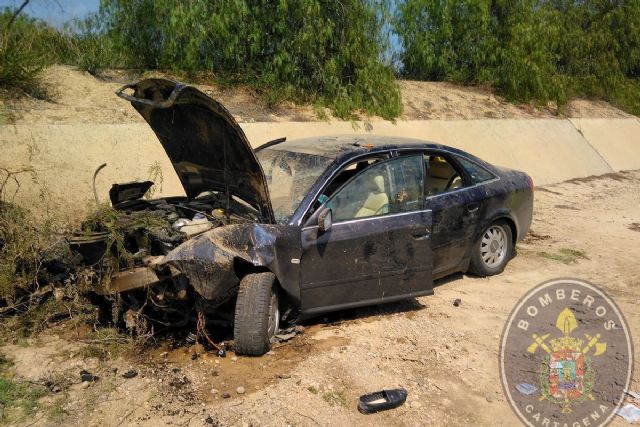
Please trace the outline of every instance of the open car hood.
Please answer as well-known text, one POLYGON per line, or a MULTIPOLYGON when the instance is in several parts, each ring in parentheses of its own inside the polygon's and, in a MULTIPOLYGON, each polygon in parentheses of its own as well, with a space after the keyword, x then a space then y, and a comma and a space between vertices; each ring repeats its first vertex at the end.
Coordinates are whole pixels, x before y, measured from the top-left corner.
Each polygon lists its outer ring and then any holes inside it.
POLYGON ((192 198, 203 192, 210 191, 218 191, 238 197, 256 208, 265 222, 275 222, 264 173, 244 133, 232 116, 221 104, 193 87, 165 79, 146 79, 137 83, 124 86, 115 93, 119 96, 129 101, 153 129, 172 163, 188 197, 192 198))

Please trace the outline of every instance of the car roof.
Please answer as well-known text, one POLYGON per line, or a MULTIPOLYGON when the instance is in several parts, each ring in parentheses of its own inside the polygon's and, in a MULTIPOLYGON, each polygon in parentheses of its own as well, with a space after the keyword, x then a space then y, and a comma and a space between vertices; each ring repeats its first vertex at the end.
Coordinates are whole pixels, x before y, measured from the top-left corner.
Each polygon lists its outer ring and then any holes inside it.
POLYGON ((305 154, 316 155, 328 158, 335 159, 346 157, 351 157, 355 154, 360 154, 367 151, 373 153, 381 151, 406 148, 423 149, 444 149, 455 153, 468 154, 454 148, 434 143, 434 142, 424 140, 391 136, 357 135, 338 135, 334 136, 322 136, 288 140, 277 144, 267 149, 296 152, 305 154))

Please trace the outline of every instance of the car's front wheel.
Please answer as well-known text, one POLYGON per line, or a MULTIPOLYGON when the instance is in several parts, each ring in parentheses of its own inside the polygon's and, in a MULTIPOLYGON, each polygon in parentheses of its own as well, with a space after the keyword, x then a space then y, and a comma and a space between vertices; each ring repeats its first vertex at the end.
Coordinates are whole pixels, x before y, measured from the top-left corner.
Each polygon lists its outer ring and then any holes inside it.
POLYGON ((270 339, 277 333, 279 326, 278 294, 275 282, 275 276, 272 272, 252 273, 243 277, 240 283, 236 304, 234 326, 234 346, 236 354, 255 355, 261 355, 269 351, 271 346, 270 339))
POLYGON ((501 273, 510 259, 513 251, 513 245, 512 232, 510 226, 504 221, 497 221, 490 225, 481 235, 473 249, 469 270, 472 273, 481 276, 489 276, 501 273))

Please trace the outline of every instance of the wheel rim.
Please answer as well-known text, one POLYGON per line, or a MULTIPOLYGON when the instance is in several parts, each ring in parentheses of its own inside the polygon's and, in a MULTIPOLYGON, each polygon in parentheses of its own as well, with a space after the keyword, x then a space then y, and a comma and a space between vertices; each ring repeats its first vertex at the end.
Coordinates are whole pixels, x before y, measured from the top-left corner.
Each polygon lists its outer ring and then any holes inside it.
POLYGON ((270 302, 269 310, 268 329, 268 337, 271 338, 276 334, 279 329, 279 312, 277 296, 275 292, 272 292, 270 302))
POLYGON ((506 232, 502 226, 498 225, 493 225, 485 231, 481 239, 480 250, 481 259, 486 266, 490 268, 495 268, 501 265, 507 254, 508 245, 506 232))

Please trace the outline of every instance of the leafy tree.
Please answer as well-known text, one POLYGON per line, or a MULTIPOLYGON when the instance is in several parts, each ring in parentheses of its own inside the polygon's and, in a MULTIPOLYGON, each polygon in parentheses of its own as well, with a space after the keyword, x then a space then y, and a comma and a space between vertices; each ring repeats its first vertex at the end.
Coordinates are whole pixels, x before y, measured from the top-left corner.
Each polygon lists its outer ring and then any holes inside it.
POLYGON ((381 61, 384 43, 381 35, 382 17, 387 8, 386 0, 345 0, 335 1, 313 0, 221 0, 214 2, 203 0, 184 2, 173 0, 103 0, 100 7, 108 37, 112 39, 118 51, 127 53, 127 64, 134 67, 168 69, 189 74, 210 73, 220 79, 251 84, 262 92, 267 100, 274 103, 284 99, 302 99, 327 105, 340 116, 347 117, 355 108, 390 118, 397 116, 402 108, 392 68, 381 61))
POLYGON ((396 30, 403 43, 401 58, 403 66, 403 75, 424 80, 450 80, 466 83, 476 83, 490 80, 491 76, 486 74, 487 66, 491 58, 490 53, 495 44, 495 38, 491 31, 492 27, 489 1, 465 0, 445 0, 439 1, 427 0, 404 1, 398 5, 398 18, 396 22, 396 30))
POLYGON ((555 101, 561 106, 571 96, 596 96, 612 101, 636 114, 640 113, 640 3, 636 0, 401 0, 398 6, 394 26, 405 47, 400 56, 404 67, 401 73, 409 78, 447 80, 469 83, 480 83, 493 85, 509 99, 520 101, 555 101))

